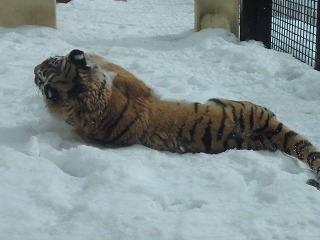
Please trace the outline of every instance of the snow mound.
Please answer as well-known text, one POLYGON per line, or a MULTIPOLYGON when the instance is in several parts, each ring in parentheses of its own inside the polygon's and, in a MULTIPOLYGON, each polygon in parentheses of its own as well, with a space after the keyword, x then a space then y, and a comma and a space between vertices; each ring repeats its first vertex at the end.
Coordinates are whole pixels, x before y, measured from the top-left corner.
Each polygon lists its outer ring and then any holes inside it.
POLYGON ((286 54, 266 49, 259 43, 252 41, 240 42, 232 35, 223 29, 209 29, 195 33, 193 29, 194 0, 115 1, 111 0, 74 0, 67 4, 57 5, 58 30, 32 26, 13 28, 0 28, 0 105, 1 109, 0 132, 0 214, 0 239, 10 240, 93 239, 191 239, 282 239, 315 239, 319 238, 320 193, 304 183, 314 175, 295 160, 278 152, 229 151, 218 155, 194 154, 176 154, 160 152, 137 145, 124 148, 108 148, 85 141, 71 132, 67 124, 54 119, 47 113, 41 95, 34 84, 33 68, 49 56, 64 55, 75 48, 99 54, 125 67, 147 83, 163 98, 203 102, 212 97, 218 97, 252 101, 271 108, 286 125, 308 137, 316 146, 320 147, 319 127, 320 73, 286 54))

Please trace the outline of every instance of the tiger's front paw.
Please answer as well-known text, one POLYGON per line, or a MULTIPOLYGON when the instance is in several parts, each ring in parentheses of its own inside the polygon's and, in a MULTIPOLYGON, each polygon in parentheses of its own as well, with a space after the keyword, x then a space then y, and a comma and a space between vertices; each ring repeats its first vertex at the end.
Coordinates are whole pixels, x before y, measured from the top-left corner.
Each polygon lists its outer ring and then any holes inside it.
POLYGON ((91 67, 87 64, 86 58, 85 60, 85 55, 83 51, 76 49, 74 50, 72 50, 69 54, 69 60, 80 68, 86 70, 87 70, 91 67))

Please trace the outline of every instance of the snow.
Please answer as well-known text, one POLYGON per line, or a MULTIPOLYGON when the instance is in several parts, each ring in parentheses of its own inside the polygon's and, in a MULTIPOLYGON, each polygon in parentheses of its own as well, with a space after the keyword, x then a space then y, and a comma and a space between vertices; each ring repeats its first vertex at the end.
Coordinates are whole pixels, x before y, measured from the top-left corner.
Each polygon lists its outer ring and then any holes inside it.
POLYGON ((101 55, 113 62, 123 66, 155 89, 156 93, 164 98, 203 102, 214 97, 251 101, 269 107, 286 125, 305 136, 319 148, 320 144, 319 129, 320 73, 286 54, 266 49, 258 41, 241 42, 233 35, 222 29, 208 29, 197 33, 193 31, 194 0, 130 0, 126 2, 109 0, 74 0, 68 4, 59 4, 57 8, 58 30, 33 26, 24 26, 16 28, 0 28, 0 153, 0 240, 99 239, 137 239, 141 240, 158 239, 190 240, 199 239, 248 239, 311 240, 319 238, 320 192, 304 183, 314 176, 304 165, 279 152, 230 151, 217 155, 195 154, 177 154, 156 151, 139 145, 113 149, 86 142, 72 132, 67 124, 54 119, 47 113, 40 93, 34 83, 33 68, 49 56, 64 55, 76 48, 101 55))

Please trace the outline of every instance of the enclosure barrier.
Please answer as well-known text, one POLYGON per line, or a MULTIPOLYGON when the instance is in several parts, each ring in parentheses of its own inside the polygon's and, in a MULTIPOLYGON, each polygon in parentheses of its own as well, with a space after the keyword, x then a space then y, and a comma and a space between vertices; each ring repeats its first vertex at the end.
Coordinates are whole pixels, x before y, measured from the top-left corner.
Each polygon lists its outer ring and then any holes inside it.
POLYGON ((312 66, 317 70, 320 70, 320 0, 242 0, 240 13, 240 40, 247 40, 251 39, 263 42, 266 47, 291 54, 298 59, 312 66))
POLYGON ((195 15, 194 23, 195 23, 194 27, 195 31, 199 31, 206 28, 225 28, 233 33, 238 37, 239 29, 239 0, 195 0, 195 15))
POLYGON ((14 27, 22 25, 38 25, 51 27, 56 29, 56 0, 0 0, 0 26, 9 27, 14 27))
MULTIPOLYGON (((290 53, 298 59, 312 66, 317 70, 320 70, 320 0, 195 0, 195 23, 194 27, 195 31, 210 27, 226 28, 237 36, 239 35, 239 3, 240 5, 240 40, 247 40, 251 39, 263 42, 266 47, 285 52, 290 53)), ((0 0, 0 26, 13 27, 28 24, 45 26, 56 28, 56 0, 0 0)))

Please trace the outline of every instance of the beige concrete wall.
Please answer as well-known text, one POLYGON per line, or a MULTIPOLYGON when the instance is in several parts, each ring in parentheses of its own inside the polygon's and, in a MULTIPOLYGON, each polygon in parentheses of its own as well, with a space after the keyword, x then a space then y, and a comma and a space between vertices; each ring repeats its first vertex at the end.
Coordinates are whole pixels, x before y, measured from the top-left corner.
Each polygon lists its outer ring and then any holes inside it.
POLYGON ((195 31, 200 31, 202 25, 204 29, 205 28, 212 27, 212 28, 219 27, 226 28, 237 36, 239 35, 239 0, 195 0, 195 25, 194 27, 195 31))
POLYGON ((38 25, 51 27, 56 29, 56 0, 0 0, 0 26, 9 27, 14 27, 22 25, 38 25))

